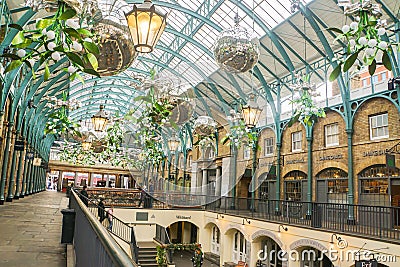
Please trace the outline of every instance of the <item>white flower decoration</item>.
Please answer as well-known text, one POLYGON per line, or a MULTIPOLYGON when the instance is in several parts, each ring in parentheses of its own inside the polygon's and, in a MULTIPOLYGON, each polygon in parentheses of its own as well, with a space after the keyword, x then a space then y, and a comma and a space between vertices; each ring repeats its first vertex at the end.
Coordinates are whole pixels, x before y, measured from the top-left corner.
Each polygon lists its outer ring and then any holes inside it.
POLYGON ((55 38, 55 32, 51 30, 46 33, 47 38, 51 40, 55 38))
POLYGON ((381 41, 378 45, 379 48, 383 50, 386 50, 388 46, 387 42, 385 41, 381 41))
POLYGON ((47 46, 50 51, 54 51, 54 49, 56 46, 57 45, 53 42, 49 42, 47 46))
POLYGON ((349 33, 350 27, 351 26, 346 25, 345 24, 342 28, 342 31, 345 35, 348 31, 349 33))
POLYGON ((17 55, 21 58, 25 57, 26 55, 26 51, 24 49, 20 49, 17 51, 17 55))
POLYGON ((378 43, 376 39, 370 39, 368 42, 368 46, 372 48, 374 48, 377 44, 378 43))
POLYGON ((51 55, 52 59, 56 61, 57 61, 61 59, 61 57, 60 53, 56 51, 57 52, 53 52, 51 55))
POLYGON ((71 66, 68 67, 68 72, 71 73, 75 73, 77 69, 77 68, 71 65, 71 66))
POLYGON ((360 37, 358 41, 360 45, 367 45, 368 41, 366 37, 360 37))

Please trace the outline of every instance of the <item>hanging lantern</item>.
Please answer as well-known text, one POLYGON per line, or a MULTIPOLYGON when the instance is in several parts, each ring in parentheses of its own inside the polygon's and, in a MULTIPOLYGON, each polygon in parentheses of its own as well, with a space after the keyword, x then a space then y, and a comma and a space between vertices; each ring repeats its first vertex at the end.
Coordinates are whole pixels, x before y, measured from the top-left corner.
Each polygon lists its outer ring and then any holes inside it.
POLYGON ((100 105, 100 109, 96 114, 92 116, 92 121, 93 127, 96 132, 100 132, 105 131, 106 126, 108 122, 108 117, 106 113, 104 111, 104 105, 100 105))
POLYGON ((258 122, 259 118, 261 114, 262 110, 257 104, 254 100, 254 96, 252 95, 251 94, 250 99, 247 105, 242 107, 242 117, 246 126, 249 128, 254 128, 258 122))
POLYGON ((139 5, 134 5, 133 10, 125 15, 126 17, 133 41, 135 50, 142 53, 149 53, 153 51, 155 46, 164 30, 166 26, 166 22, 167 14, 163 14, 161 11, 156 9, 155 5, 152 4, 151 0, 145 0, 143 4, 139 5))
POLYGON ((169 149, 171 152, 175 152, 179 145, 179 140, 174 136, 172 137, 168 140, 168 145, 169 149))
POLYGON ((243 73, 253 68, 258 61, 259 55, 259 41, 256 37, 252 37, 250 33, 245 28, 238 26, 239 18, 236 14, 235 21, 235 27, 222 31, 215 42, 214 47, 214 53, 215 59, 220 68, 231 73, 243 73))

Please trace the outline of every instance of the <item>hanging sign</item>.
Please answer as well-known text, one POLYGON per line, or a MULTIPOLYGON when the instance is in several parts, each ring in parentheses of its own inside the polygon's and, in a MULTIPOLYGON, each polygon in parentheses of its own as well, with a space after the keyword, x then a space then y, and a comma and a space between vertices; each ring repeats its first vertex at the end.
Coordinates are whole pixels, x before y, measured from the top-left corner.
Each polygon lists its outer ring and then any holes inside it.
POLYGON ((24 149, 24 141, 22 140, 16 140, 14 146, 14 150, 17 151, 23 151, 24 149))
POLYGON ((355 267, 378 267, 378 263, 376 259, 372 259, 370 260, 361 260, 357 261, 356 259, 355 263, 355 267))
POLYGON ((33 166, 41 166, 41 158, 34 158, 33 162, 33 166))

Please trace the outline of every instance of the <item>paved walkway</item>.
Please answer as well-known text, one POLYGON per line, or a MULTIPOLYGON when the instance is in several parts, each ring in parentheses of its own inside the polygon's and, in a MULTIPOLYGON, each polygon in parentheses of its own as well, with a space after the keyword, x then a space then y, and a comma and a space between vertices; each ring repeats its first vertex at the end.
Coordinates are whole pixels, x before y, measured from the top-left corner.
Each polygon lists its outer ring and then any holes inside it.
POLYGON ((15 267, 66 267, 66 245, 60 243, 61 239, 62 219, 61 210, 67 207, 68 201, 64 193, 53 191, 46 191, 15 200, 10 203, 6 202, 0 206, 0 266, 15 267))

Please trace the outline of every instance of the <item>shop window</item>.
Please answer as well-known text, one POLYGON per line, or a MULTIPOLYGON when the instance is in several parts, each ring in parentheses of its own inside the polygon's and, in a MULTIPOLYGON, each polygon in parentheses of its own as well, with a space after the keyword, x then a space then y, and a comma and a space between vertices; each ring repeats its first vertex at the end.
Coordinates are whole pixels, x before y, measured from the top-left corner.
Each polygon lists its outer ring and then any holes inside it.
POLYGON ((268 138, 264 139, 264 156, 266 156, 273 155, 274 151, 274 138, 272 137, 270 138, 268 138))
MULTIPOLYGON (((348 193, 348 174, 344 171, 340 169, 336 168, 329 168, 322 171, 317 176, 317 180, 324 180, 326 182, 322 184, 328 191, 321 190, 316 194, 327 194, 326 200, 324 196, 323 201, 328 201, 328 203, 348 203, 347 197, 348 193)), ((318 185, 320 182, 324 182, 324 181, 318 181, 318 185)))
POLYGON ((251 149, 249 146, 245 146, 243 150, 243 157, 245 160, 249 160, 250 159, 251 149))
POLYGON ((370 139, 372 140, 376 139, 387 138, 389 137, 388 120, 388 113, 384 113, 384 114, 375 115, 369 117, 370 129, 370 139))
POLYGON ((325 125, 325 141, 326 147, 335 146, 339 145, 339 130, 338 123, 332 123, 334 124, 325 125))
POLYGON ((361 193, 364 194, 388 194, 388 179, 361 179, 361 193))
POLYGON ((292 201, 301 201, 302 199, 302 180, 306 179, 306 174, 300 171, 292 171, 285 176, 285 200, 292 201))
POLYGON ((300 131, 292 133, 292 152, 301 151, 302 145, 302 133, 303 132, 300 131))

